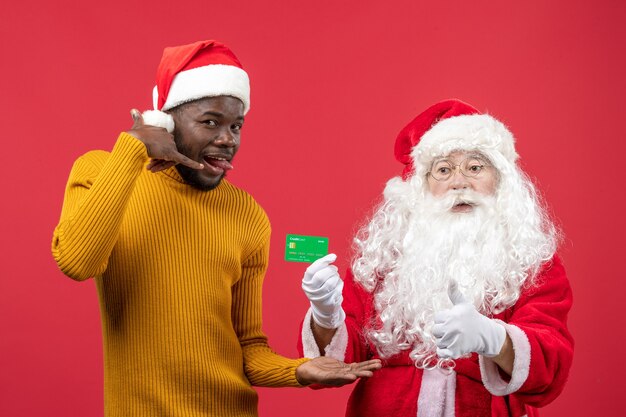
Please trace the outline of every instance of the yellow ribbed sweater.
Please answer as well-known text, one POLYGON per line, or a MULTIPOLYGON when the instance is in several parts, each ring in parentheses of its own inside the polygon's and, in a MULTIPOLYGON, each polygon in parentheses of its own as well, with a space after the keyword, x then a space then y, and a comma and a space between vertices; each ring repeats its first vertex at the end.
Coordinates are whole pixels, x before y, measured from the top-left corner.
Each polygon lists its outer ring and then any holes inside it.
POLYGON ((105 416, 110 417, 153 416, 257 416, 257 394, 250 386, 296 386, 295 369, 304 359, 287 359, 272 352, 262 331, 261 304, 262 283, 268 262, 270 227, 266 214, 252 197, 225 180, 214 190, 203 192, 186 185, 174 167, 154 175, 143 168, 149 159, 144 144, 123 132, 111 152, 91 151, 77 160, 70 174, 60 221, 54 232, 52 252, 61 270, 73 279, 80 280, 95 277, 100 302, 104 347, 105 379, 105 416))

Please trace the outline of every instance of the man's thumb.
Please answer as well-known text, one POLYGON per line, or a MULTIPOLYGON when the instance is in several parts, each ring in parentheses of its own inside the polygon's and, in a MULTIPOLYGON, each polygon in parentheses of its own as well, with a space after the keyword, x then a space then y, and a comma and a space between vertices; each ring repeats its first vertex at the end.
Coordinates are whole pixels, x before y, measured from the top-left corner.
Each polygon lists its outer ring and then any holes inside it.
POLYGON ((466 303, 466 300, 464 296, 461 292, 456 281, 457 280, 451 280, 448 287, 448 294, 450 299, 454 306, 462 303, 466 303))
POLYGON ((136 109, 131 109, 130 113, 133 120, 133 124, 132 129, 138 128, 144 124, 142 115, 140 111, 136 109))

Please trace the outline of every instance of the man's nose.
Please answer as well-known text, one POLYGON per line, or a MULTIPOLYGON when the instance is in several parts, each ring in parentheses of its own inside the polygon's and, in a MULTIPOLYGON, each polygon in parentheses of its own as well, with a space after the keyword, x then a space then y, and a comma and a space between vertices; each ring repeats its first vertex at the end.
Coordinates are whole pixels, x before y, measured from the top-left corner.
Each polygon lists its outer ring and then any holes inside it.
POLYGON ((219 146, 230 147, 234 147, 237 143, 237 139, 233 133, 228 129, 222 129, 219 133, 217 138, 215 139, 214 143, 219 146))

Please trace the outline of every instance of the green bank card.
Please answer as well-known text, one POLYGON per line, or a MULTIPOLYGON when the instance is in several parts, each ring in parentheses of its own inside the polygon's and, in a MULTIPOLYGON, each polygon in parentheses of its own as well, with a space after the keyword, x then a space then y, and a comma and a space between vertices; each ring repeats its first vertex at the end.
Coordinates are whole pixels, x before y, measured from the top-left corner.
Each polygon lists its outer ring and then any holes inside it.
POLYGON ((286 235, 285 260, 295 262, 312 262, 328 254, 328 238, 324 237, 289 234, 286 235))

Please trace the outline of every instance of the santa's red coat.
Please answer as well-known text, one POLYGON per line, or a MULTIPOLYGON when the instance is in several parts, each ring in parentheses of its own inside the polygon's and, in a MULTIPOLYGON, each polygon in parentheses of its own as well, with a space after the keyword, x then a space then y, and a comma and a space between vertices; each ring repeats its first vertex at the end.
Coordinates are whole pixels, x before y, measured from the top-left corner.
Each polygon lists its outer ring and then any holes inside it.
MULTIPOLYGON (((573 340, 567 328, 567 316, 572 304, 571 289, 560 259, 556 257, 544 266, 533 287, 524 291, 516 305, 493 317, 502 321, 511 337, 516 354, 513 373, 509 379, 492 361, 474 354, 471 358, 456 360, 456 382, 448 392, 452 397, 454 415, 458 417, 505 417, 538 416, 537 409, 553 401, 561 392, 567 379, 573 356, 573 340)), ((424 371, 415 367, 407 351, 383 361, 384 366, 370 378, 360 380, 355 387, 348 402, 346 415, 350 417, 413 417, 418 415, 418 404, 424 371)), ((349 270, 344 280, 343 305, 346 317, 343 341, 336 341, 337 334, 325 354, 350 362, 358 362, 379 357, 374 347, 365 340, 364 332, 375 317, 372 295, 355 282, 349 270), (337 353, 337 345, 341 352, 337 353)), ((298 346, 301 354, 311 355, 310 329, 304 328, 298 346)), ((420 403, 446 400, 435 397, 443 395, 436 390, 421 395, 420 403)), ((420 415, 449 415, 453 412, 427 411, 421 410, 420 415)))

